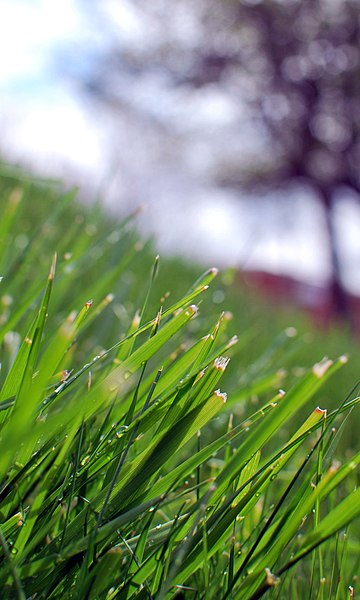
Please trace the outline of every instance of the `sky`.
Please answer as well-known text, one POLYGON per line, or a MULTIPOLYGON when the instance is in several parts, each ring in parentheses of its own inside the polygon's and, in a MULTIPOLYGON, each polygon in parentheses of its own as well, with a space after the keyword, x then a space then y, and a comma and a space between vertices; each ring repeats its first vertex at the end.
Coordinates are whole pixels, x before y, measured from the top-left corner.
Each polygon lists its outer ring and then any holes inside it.
MULTIPOLYGON (((313 200, 296 189, 290 197, 261 200, 251 199, 252 207, 249 211, 249 199, 209 186, 205 180, 214 149, 211 137, 218 128, 231 127, 239 108, 232 105, 224 94, 210 90, 205 94, 187 98, 181 90, 171 89, 161 77, 136 79, 123 73, 123 88, 138 114, 162 124, 171 123, 174 128, 186 125, 188 134, 199 140, 180 159, 176 152, 161 155, 151 124, 128 115, 117 121, 118 138, 116 171, 121 173, 113 187, 106 188, 107 204, 115 211, 124 207, 124 198, 130 195, 132 203, 148 205, 139 225, 146 234, 156 234, 160 250, 185 252, 204 261, 207 266, 233 264, 249 268, 261 268, 292 274, 312 282, 323 282, 330 273, 323 236, 323 216, 313 200)), ((43 173, 63 177, 81 185, 85 191, 98 190, 112 169, 114 142, 110 151, 109 140, 113 138, 114 119, 84 100, 74 82, 62 68, 62 63, 70 63, 73 71, 87 69, 95 51, 106 47, 107 42, 96 27, 96 20, 86 19, 73 0, 0 0, 0 125, 1 145, 10 160, 19 161, 43 173)), ((360 217, 352 199, 348 198, 338 211, 338 235, 345 240, 344 251, 349 260, 344 274, 348 288, 360 294, 360 250, 359 245, 360 217)), ((125 48, 142 43, 151 45, 156 29, 146 30, 133 2, 124 0, 103 0, 111 16, 116 34, 125 48)), ((242 136, 250 139, 245 127, 242 136)), ((180 28, 176 35, 183 35, 180 28)))
MULTIPOLYGON (((81 18, 72 0, 63 0, 59 3, 43 0, 0 0, 0 57, 0 83, 1 103, 0 122, 2 143, 11 158, 27 160, 40 169, 50 169, 64 171, 69 164, 77 170, 101 167, 101 136, 96 127, 95 118, 92 123, 90 117, 84 112, 69 83, 59 78, 56 72, 56 58, 68 45, 74 47, 79 41, 79 33, 81 29, 81 18)), ((82 43, 87 42, 84 35, 82 43)))

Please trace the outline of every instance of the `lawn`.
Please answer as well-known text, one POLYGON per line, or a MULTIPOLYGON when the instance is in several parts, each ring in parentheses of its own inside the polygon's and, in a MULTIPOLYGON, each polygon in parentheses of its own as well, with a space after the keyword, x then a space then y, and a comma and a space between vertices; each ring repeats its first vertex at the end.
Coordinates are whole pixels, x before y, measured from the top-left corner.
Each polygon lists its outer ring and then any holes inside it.
POLYGON ((59 184, 38 180, 4 167, 1 174, 0 269, 1 280, 0 465, 0 583, 3 598, 33 599, 238 598, 348 598, 356 592, 360 553, 359 542, 360 491, 358 485, 360 459, 356 343, 341 329, 325 333, 313 332, 303 315, 290 308, 279 313, 238 285, 235 270, 202 269, 199 265, 157 256, 153 242, 142 242, 136 232, 136 214, 120 222, 104 214, 100 204, 87 208, 78 203, 74 192, 64 193, 59 184))

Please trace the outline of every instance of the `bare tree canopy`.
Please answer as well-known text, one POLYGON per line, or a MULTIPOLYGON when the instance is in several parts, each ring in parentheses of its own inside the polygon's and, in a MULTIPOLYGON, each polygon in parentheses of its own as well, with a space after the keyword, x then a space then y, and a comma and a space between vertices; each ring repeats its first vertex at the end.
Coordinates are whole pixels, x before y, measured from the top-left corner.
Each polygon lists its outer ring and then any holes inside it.
MULTIPOLYGON (((220 180, 227 185, 247 185, 256 189, 260 185, 282 186, 299 179, 312 188, 323 205, 326 217, 333 272, 331 285, 335 312, 345 313, 347 309, 341 281, 341 259, 333 221, 334 206, 341 187, 351 188, 357 196, 359 192, 360 176, 359 169, 360 147, 359 133, 360 119, 359 6, 357 1, 296 0, 289 2, 267 0, 258 2, 232 4, 231 8, 239 26, 239 37, 248 37, 251 41, 246 50, 249 72, 255 82, 254 102, 257 114, 268 132, 271 149, 270 159, 263 173, 258 172, 251 176, 234 167, 220 174, 220 180)), ((244 56, 240 48, 239 55, 245 68, 244 56)))
MULTIPOLYGON (((142 14, 146 26, 135 44, 122 48, 117 35, 116 23, 110 19, 106 22, 106 11, 101 11, 101 3, 94 3, 109 32, 109 48, 85 82, 86 91, 104 102, 120 102, 146 114, 146 110, 127 97, 123 79, 119 82, 116 75, 125 71, 135 77, 144 72, 156 73, 165 80, 168 87, 196 92, 218 89, 229 99, 229 106, 237 107, 240 117, 232 132, 232 144, 226 143, 212 167, 210 175, 215 184, 253 193, 271 189, 283 189, 295 183, 311 190, 323 207, 327 229, 332 268, 332 276, 329 286, 333 299, 334 312, 346 314, 347 307, 342 278, 341 250, 334 226, 334 209, 342 190, 347 189, 359 201, 360 185, 359 163, 360 153, 360 45, 359 2, 354 0, 199 0, 195 3, 186 0, 170 3, 158 0, 146 4, 133 0, 132 6, 142 14), (261 150, 256 157, 239 152, 234 138, 245 122, 251 123, 251 135, 261 140, 261 150)), ((159 126, 166 127, 166 120, 159 119, 159 126)))

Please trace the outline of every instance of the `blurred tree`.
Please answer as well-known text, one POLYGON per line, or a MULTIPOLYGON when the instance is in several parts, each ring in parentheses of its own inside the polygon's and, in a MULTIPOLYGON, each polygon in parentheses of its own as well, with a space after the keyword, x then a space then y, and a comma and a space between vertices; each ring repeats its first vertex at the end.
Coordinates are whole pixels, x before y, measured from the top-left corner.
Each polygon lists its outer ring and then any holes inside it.
MULTIPOLYGON (((358 0, 197 0, 196 4, 187 0, 180 0, 172 5, 163 0, 154 0, 145 6, 138 0, 129 3, 143 18, 144 40, 128 49, 119 48, 114 20, 108 20, 107 28, 113 33, 111 48, 98 65, 98 70, 86 83, 87 91, 112 104, 116 96, 124 98, 124 92, 114 85, 114 78, 120 64, 122 71, 138 75, 144 71, 162 75, 170 85, 194 90, 216 88, 226 92, 233 102, 246 107, 246 117, 252 121, 254 134, 265 139, 264 150, 256 161, 248 160, 235 151, 228 153, 213 166, 212 176, 215 184, 253 192, 281 189, 297 184, 311 190, 323 207, 327 228, 332 271, 329 287, 334 312, 341 315, 348 312, 341 271, 341 253, 334 222, 335 207, 340 191, 347 187, 359 200, 360 186, 359 160, 360 155, 360 33, 358 0)), ((134 103, 138 110, 144 113, 144 104, 134 103)), ((128 105, 134 101, 128 93, 128 105)))
POLYGON ((331 291, 334 313, 347 314, 347 303, 341 276, 341 255, 334 222, 335 205, 341 188, 349 188, 359 199, 360 185, 359 161, 360 157, 360 47, 359 4, 357 0, 252 0, 240 2, 231 1, 223 4, 232 20, 232 32, 237 31, 238 39, 229 53, 225 45, 216 47, 216 43, 204 53, 192 78, 194 85, 203 85, 210 80, 220 82, 234 77, 234 70, 246 69, 252 88, 249 100, 252 104, 254 118, 261 121, 268 135, 269 151, 263 168, 244 169, 238 164, 228 164, 218 175, 218 181, 223 184, 254 191, 260 188, 280 188, 296 182, 311 188, 323 206, 326 220, 333 275, 329 285, 331 291))

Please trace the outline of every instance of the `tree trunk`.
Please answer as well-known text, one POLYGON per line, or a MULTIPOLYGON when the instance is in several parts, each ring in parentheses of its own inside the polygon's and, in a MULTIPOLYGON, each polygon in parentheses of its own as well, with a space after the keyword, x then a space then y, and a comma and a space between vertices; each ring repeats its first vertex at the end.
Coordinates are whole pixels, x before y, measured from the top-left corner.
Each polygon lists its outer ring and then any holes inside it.
POLYGON ((331 276, 328 284, 331 306, 332 316, 344 318, 349 321, 350 317, 348 298, 343 286, 341 274, 341 261, 334 220, 334 203, 333 190, 326 187, 319 187, 318 194, 323 206, 325 216, 331 267, 331 276))

